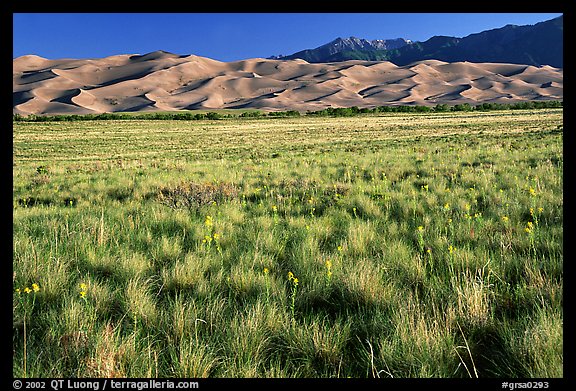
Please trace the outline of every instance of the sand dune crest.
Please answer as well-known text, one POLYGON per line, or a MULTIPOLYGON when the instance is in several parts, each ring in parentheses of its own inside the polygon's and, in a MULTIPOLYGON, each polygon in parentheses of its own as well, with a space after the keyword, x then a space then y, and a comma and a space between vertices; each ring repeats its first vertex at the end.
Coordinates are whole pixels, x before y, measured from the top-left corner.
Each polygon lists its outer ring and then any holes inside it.
POLYGON ((157 51, 147 54, 119 55, 98 59, 69 59, 49 60, 32 54, 13 59, 13 112, 21 114, 78 114, 106 112, 236 108, 256 108, 266 110, 317 110, 327 107, 370 107, 392 104, 414 104, 423 105, 494 102, 505 103, 527 100, 563 100, 563 70, 549 66, 539 67, 511 64, 456 62, 452 63, 428 59, 401 67, 386 61, 361 61, 355 60, 331 63, 309 63, 303 60, 272 60, 257 58, 227 63, 194 55, 182 56, 162 51, 157 51))

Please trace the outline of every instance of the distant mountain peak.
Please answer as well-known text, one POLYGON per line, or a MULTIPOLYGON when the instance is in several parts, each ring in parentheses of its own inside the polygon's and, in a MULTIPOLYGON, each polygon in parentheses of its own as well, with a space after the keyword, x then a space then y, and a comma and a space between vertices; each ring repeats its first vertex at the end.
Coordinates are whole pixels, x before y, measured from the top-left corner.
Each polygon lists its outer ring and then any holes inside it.
POLYGON ((357 48, 373 50, 392 50, 407 45, 413 41, 404 38, 386 39, 381 39, 369 40, 353 36, 351 36, 347 38, 339 37, 327 44, 321 46, 336 46, 339 48, 350 49, 357 48))
POLYGON ((388 50, 392 50, 397 49, 412 43, 412 41, 404 38, 382 39, 369 40, 353 36, 345 38, 339 37, 329 42, 314 49, 307 49, 288 56, 273 56, 268 58, 273 59, 294 59, 298 58, 303 59, 309 62, 324 62, 337 55, 344 52, 388 50))

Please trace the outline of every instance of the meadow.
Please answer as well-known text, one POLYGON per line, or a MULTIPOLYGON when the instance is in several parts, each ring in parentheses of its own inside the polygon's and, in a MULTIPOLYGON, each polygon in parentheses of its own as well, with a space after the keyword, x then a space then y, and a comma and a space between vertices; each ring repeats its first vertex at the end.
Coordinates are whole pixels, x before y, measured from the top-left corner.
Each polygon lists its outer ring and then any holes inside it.
POLYGON ((417 113, 384 113, 353 117, 241 118, 187 121, 145 120, 13 123, 13 377, 293 377, 390 378, 563 377, 563 109, 485 112, 417 113))

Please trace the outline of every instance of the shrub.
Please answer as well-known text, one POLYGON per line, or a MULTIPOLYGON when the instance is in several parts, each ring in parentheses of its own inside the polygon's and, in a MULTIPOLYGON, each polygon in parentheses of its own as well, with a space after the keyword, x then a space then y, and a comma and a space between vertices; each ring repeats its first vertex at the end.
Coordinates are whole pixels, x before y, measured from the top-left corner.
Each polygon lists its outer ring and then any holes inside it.
POLYGON ((437 112, 446 112, 450 110, 449 106, 446 104, 438 104, 434 107, 434 111, 437 112))
POLYGON ((215 202, 219 203, 233 199, 238 197, 239 190, 235 185, 228 183, 224 183, 214 184, 210 183, 200 184, 192 182, 193 183, 182 183, 174 187, 164 187, 158 190, 158 198, 162 203, 174 209, 179 208, 197 209, 203 206, 211 204, 215 202))
POLYGON ((209 120, 217 120, 222 118, 222 117, 219 113, 215 112, 209 112, 206 114, 206 118, 209 120))

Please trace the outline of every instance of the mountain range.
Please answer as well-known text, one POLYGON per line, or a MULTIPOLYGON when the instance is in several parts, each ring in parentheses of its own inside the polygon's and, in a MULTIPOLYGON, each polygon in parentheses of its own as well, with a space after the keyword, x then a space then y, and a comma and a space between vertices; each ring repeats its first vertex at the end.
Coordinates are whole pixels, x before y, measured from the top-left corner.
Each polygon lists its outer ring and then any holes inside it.
POLYGON ((503 27, 472 34, 462 38, 446 36, 435 36, 423 42, 415 42, 402 38, 369 41, 365 39, 353 37, 343 39, 339 38, 313 49, 306 49, 287 56, 274 56, 269 58, 286 60, 293 59, 302 59, 310 63, 321 63, 354 60, 379 61, 389 61, 399 66, 407 65, 413 62, 433 59, 448 62, 482 62, 524 64, 536 66, 548 65, 559 68, 563 68, 563 16, 532 25, 519 26, 510 24, 503 27))

